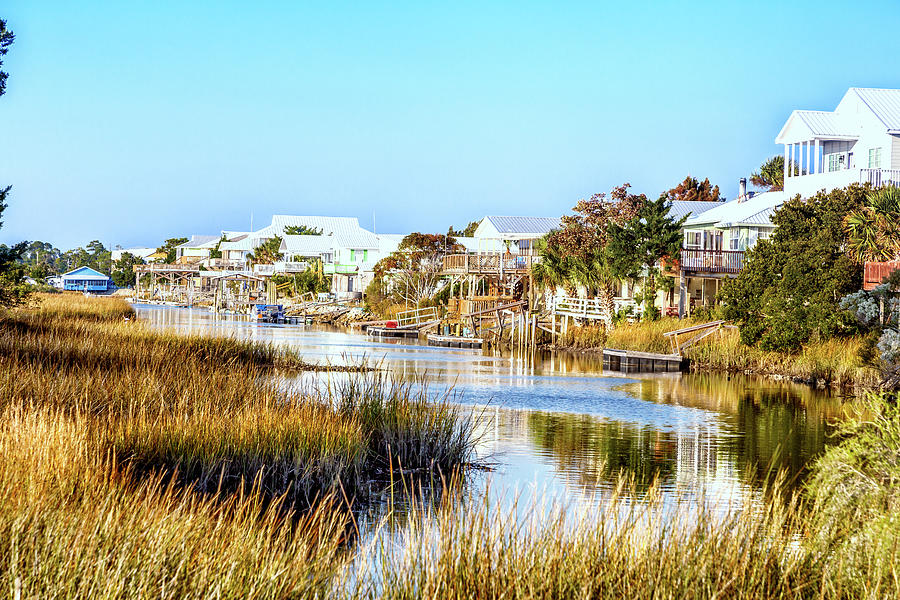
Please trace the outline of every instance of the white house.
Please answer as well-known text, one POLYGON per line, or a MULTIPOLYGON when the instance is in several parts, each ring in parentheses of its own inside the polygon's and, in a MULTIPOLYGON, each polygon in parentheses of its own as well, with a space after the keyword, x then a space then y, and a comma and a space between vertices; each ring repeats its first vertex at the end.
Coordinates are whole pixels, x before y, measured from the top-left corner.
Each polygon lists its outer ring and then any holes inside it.
POLYGON ((220 242, 222 236, 210 235, 192 235, 190 241, 175 247, 176 257, 176 264, 193 263, 199 263, 205 259, 209 258, 210 254, 220 242))
POLYGON ((807 198, 821 190, 828 191, 855 183, 870 183, 876 186, 888 184, 900 185, 900 89, 850 88, 833 111, 796 110, 791 114, 775 141, 784 145, 785 167, 785 191, 789 197, 799 194, 807 198), (794 165, 793 169, 788 168, 788 163, 794 165))
POLYGON ((481 220, 473 235, 476 241, 478 253, 508 251, 513 254, 531 255, 536 253, 535 242, 553 230, 560 228, 561 224, 559 217, 500 216, 487 215, 481 220))

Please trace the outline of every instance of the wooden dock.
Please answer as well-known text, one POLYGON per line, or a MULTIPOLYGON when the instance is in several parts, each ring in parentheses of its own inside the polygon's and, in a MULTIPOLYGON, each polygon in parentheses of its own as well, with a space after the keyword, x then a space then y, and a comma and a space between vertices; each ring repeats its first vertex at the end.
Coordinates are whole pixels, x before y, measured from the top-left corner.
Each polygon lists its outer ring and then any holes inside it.
POLYGON ((373 327, 371 326, 366 328, 366 334, 373 337, 396 338, 402 338, 417 339, 419 336, 419 329, 408 329, 380 327, 373 327))
POLYGON ((450 336, 431 334, 427 334, 427 344, 430 346, 456 348, 481 349, 483 346, 483 339, 458 336, 450 336))
POLYGON ((603 366, 605 370, 615 371, 627 373, 658 372, 681 372, 686 365, 686 360, 679 354, 660 354, 614 349, 603 349, 603 366))

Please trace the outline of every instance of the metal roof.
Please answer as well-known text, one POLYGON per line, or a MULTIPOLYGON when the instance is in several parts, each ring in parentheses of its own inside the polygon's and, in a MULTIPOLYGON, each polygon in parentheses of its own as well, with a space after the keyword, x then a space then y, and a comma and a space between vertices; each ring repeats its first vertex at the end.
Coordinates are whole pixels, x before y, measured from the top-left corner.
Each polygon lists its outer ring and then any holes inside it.
POLYGON ((706 225, 711 226, 726 227, 743 224, 771 225, 770 218, 776 208, 782 205, 789 197, 782 191, 768 191, 742 201, 737 199, 724 203, 703 213, 690 217, 682 227, 687 228, 706 225))
POLYGON ((900 131, 900 89, 855 88, 851 88, 858 96, 884 124, 888 130, 895 131, 900 131))
POLYGON ((671 201, 669 204, 670 207, 669 216, 676 220, 690 215, 695 216, 724 204, 723 202, 713 201, 671 201))
POLYGON ((359 249, 375 249, 379 248, 379 241, 377 236, 373 233, 361 228, 357 228, 357 231, 349 232, 336 233, 332 236, 333 240, 333 246, 336 248, 359 249))
POLYGON ((175 247, 178 248, 191 248, 200 247, 211 244, 214 247, 220 238, 219 236, 201 235, 192 235, 190 241, 175 247))
POLYGON ((837 113, 829 111, 798 110, 793 113, 809 128, 813 135, 826 137, 830 136, 837 137, 856 137, 854 133, 845 125, 837 113))
POLYGON ((505 235, 516 234, 542 236, 555 229, 559 229, 561 225, 559 217, 538 217, 516 216, 486 216, 485 219, 489 221, 500 234, 505 235))
POLYGON ((68 279, 91 280, 107 280, 110 278, 99 271, 87 266, 82 266, 66 273, 60 276, 63 280, 68 279))
POLYGON ((262 237, 285 236, 284 229, 290 226, 304 226, 321 230, 322 235, 339 234, 349 234, 356 233, 361 228, 356 217, 305 216, 279 215, 273 215, 271 225, 253 233, 253 237, 262 237))
POLYGON ((331 236, 319 235, 284 235, 282 243, 280 248, 280 252, 288 254, 313 256, 331 251, 333 239, 331 236))

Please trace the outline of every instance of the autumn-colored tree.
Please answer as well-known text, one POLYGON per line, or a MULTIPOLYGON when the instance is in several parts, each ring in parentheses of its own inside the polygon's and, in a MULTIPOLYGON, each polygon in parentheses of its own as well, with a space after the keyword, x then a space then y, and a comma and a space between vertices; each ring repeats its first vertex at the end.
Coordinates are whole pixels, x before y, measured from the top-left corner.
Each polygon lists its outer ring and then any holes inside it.
POLYGON ((720 194, 719 187, 711 184, 707 177, 702 182, 692 176, 688 175, 683 182, 679 183, 676 187, 671 189, 666 194, 667 201, 698 201, 721 202, 726 199, 720 194))
POLYGON ((560 229, 550 233, 546 239, 546 245, 542 255, 548 262, 547 268, 539 269, 539 279, 548 283, 558 282, 560 275, 557 271, 565 273, 565 280, 572 286, 581 286, 589 297, 597 296, 600 300, 604 311, 604 320, 609 327, 615 310, 614 299, 614 286, 617 280, 615 269, 608 250, 609 232, 611 225, 624 224, 636 216, 647 199, 643 194, 637 195, 629 193, 630 184, 626 183, 613 189, 609 195, 601 193, 592 195, 590 199, 579 201, 573 209, 575 214, 562 216, 560 229))
POLYGON ((404 237, 397 250, 379 261, 375 266, 376 279, 380 279, 384 287, 388 288, 398 300, 414 307, 418 306, 422 301, 431 299, 439 290, 443 265, 443 257, 447 254, 465 251, 463 247, 459 245, 454 237, 438 234, 427 234, 415 232, 404 237))

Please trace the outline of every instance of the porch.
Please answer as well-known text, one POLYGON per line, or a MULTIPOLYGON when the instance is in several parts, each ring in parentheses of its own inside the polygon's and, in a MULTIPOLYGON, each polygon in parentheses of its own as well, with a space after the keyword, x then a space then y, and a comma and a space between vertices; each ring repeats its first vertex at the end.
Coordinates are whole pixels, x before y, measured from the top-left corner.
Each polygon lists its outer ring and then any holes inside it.
POLYGON ((531 255, 519 255, 495 253, 485 253, 483 254, 453 254, 443 257, 442 271, 446 274, 476 274, 493 275, 514 274, 529 274, 532 266, 541 260, 541 256, 531 255))

